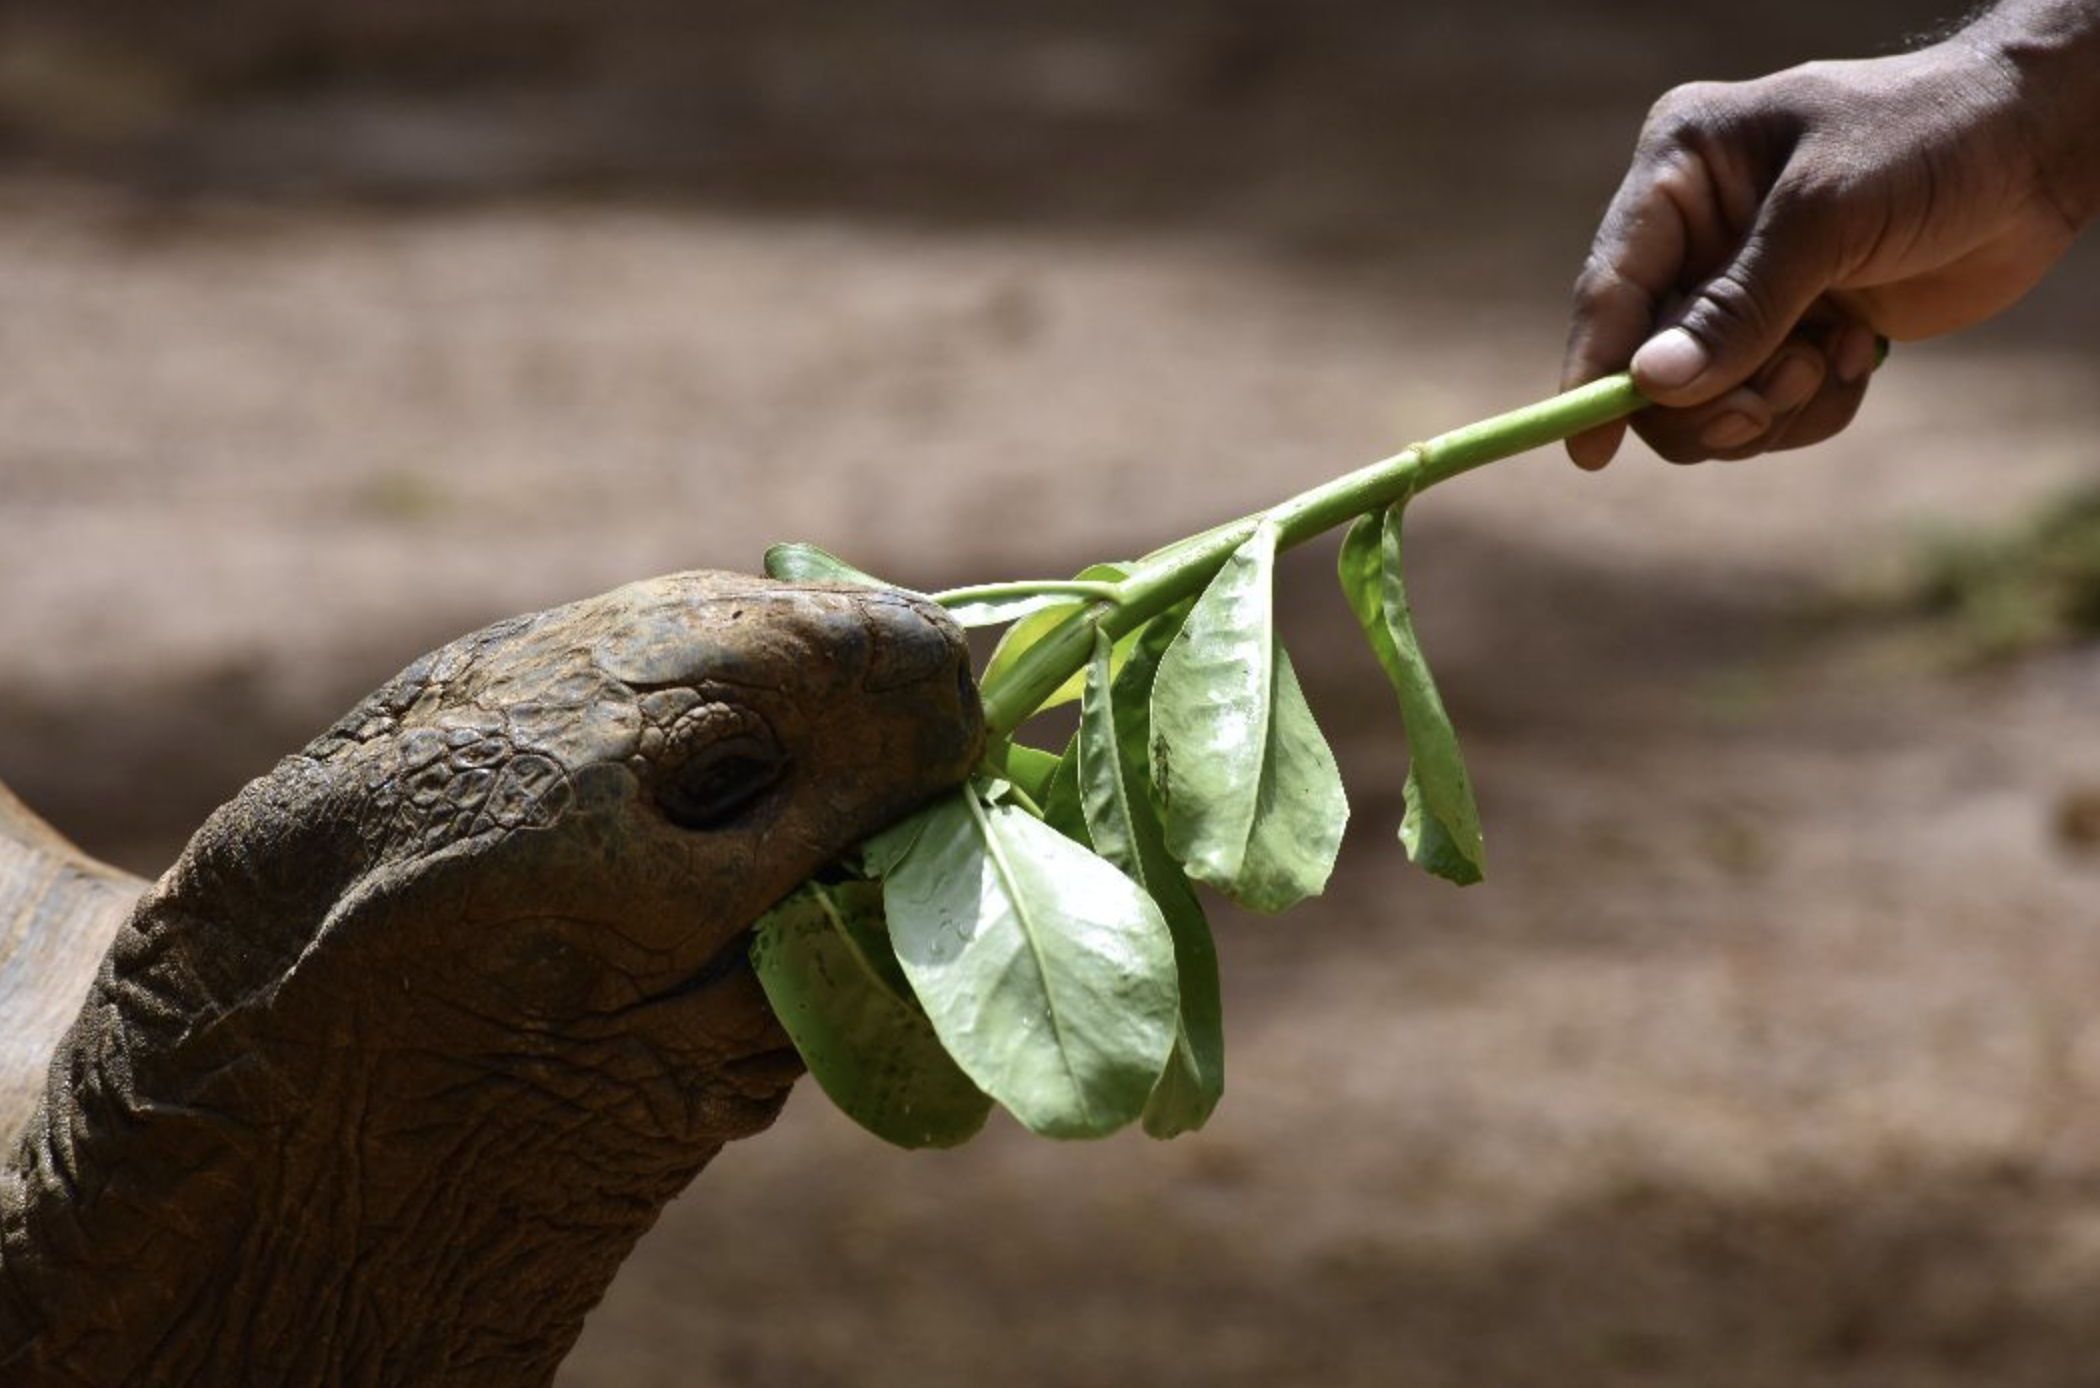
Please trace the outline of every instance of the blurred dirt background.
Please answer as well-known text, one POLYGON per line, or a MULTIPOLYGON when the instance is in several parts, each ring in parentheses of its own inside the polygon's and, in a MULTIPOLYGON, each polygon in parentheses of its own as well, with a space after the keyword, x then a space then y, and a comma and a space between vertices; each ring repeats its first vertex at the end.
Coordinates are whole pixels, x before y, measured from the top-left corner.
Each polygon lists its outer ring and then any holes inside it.
MULTIPOLYGON (((0 776, 94 852, 154 873, 207 810, 421 650, 486 621, 680 566, 755 568, 767 540, 805 537, 920 586, 1049 573, 1147 548, 1552 387, 1571 278, 1647 103, 1671 83, 1892 48, 1936 17, 1912 3, 1732 6, 1243 0, 807 4, 211 0, 182 7, 10 0, 0 43, 0 776)), ((1597 478, 1542 453, 1443 489, 1413 519, 1416 604, 1480 784, 1491 881, 1462 893, 1411 874, 1392 840, 1404 762, 1394 711, 1316 552, 1286 565, 1287 633, 1352 790, 1356 817, 1331 896, 1276 921, 1220 913, 1232 1083, 1212 1128, 1171 1144, 1050 1145, 1001 1126, 957 1154, 903 1156, 857 1133, 806 1088, 774 1131, 725 1155, 643 1245, 562 1375, 564 1388, 676 1385, 1717 1385, 2093 1385, 2100 1370, 2100 645, 2070 639, 1977 667, 1959 636, 1867 601, 1954 534, 2005 526, 2094 475, 2100 266, 2088 244, 2019 312, 1959 341, 1900 349, 1854 431, 1820 451, 1744 466, 1673 470, 1637 449, 1597 478)))

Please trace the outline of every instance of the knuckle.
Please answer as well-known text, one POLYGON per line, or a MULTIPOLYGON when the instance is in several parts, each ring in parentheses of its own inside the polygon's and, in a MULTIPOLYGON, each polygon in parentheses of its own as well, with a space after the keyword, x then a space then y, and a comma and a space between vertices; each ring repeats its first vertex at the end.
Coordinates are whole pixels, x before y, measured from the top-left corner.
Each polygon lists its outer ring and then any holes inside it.
POLYGON ((1847 204, 1852 176, 1847 169, 1811 153, 1798 159, 1767 194, 1767 220, 1775 224, 1807 231, 1827 223, 1847 204))
POLYGON ((1608 253, 1600 247, 1593 246, 1585 256, 1572 285, 1571 298, 1578 313, 1593 313, 1619 297, 1626 288, 1625 277, 1608 253))
POLYGON ((1735 340, 1747 337, 1763 337, 1774 327, 1774 312, 1757 286, 1744 282, 1737 267, 1730 267, 1708 283, 1701 292, 1699 300, 1687 317, 1687 325, 1697 335, 1710 340, 1735 340))
POLYGON ((1651 107, 1644 123, 1641 144, 1644 149, 1657 152, 1694 146, 1733 122, 1735 88, 1728 83, 1701 81, 1682 84, 1667 91, 1651 107))

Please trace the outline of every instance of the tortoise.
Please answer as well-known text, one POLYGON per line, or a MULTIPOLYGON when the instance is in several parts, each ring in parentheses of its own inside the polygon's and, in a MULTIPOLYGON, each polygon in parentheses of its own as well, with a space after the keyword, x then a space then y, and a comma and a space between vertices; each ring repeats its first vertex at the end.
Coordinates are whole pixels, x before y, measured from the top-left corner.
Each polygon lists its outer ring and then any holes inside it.
POLYGON ((527 1385, 547 1383, 637 1237, 726 1142, 766 1128, 802 1069, 745 962, 748 927, 763 910, 856 841, 967 777, 981 750, 982 722, 961 634, 933 604, 906 594, 687 572, 496 624, 422 657, 209 817, 168 872, 151 886, 87 857, 0 789, 0 1384, 51 1385, 527 1385))

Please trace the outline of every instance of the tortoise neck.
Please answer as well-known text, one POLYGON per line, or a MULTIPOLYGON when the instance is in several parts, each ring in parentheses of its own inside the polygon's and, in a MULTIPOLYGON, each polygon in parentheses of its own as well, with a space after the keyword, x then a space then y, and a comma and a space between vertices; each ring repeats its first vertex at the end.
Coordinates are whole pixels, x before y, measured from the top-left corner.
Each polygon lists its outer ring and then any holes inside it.
MULTIPOLYGON (((351 1384, 387 1388, 525 1388, 549 1382, 636 1240, 721 1144, 689 1147, 642 1180, 593 1172, 525 1128, 549 1124, 543 1097, 520 1092, 506 1113, 464 1097, 488 1079, 468 1057, 433 1068, 430 1056, 384 1046, 369 1049, 221 1023, 223 1038, 188 1037, 177 1082, 160 1061, 172 1050, 155 1023, 147 960, 191 925, 165 900, 149 900, 120 933, 115 966, 93 985, 87 1012, 104 1020, 94 1032, 78 1027, 61 1043, 51 1100, 37 1109, 0 1181, 0 1380, 16 1388, 152 1383, 170 1388, 351 1384)), ((561 1126, 588 1121, 574 1112, 554 1116, 561 1126)))
POLYGON ((684 1120, 653 1125, 593 1108, 642 1057, 614 1030, 593 1055, 534 1054, 532 1037, 411 986, 413 955, 442 911, 375 890, 358 847, 337 837, 319 770, 288 764, 220 811, 121 927, 77 1021, 56 1046, 51 1083, 0 1175, 0 1380, 14 1388, 151 1383, 171 1388, 250 1384, 527 1387, 548 1382, 628 1252, 664 1206, 733 1134, 684 1120), (373 948, 328 949, 345 932, 373 948))

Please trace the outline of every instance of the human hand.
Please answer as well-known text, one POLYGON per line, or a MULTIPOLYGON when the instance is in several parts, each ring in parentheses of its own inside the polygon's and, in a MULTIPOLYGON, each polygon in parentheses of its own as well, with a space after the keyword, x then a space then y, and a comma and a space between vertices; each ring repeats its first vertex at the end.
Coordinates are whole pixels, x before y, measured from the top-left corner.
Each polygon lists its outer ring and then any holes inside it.
MULTIPOLYGON (((1877 355, 1875 336, 1910 339, 1957 330, 2000 312, 2027 292, 2069 245, 2087 209, 2070 193, 2047 119, 2062 103, 2036 102, 2031 74, 1970 33, 1922 51, 1869 61, 1812 63, 1752 82, 1682 86, 1658 102, 1640 136, 1631 168, 1606 213, 1578 282, 1562 386, 1574 387, 1630 364, 1636 384, 1655 404, 1632 421, 1641 438, 1671 462, 1740 457, 1819 442, 1842 430, 1860 406, 1877 355)), ((1586 469, 1605 466, 1624 437, 1620 423, 1569 440, 1570 457, 1586 469)))

